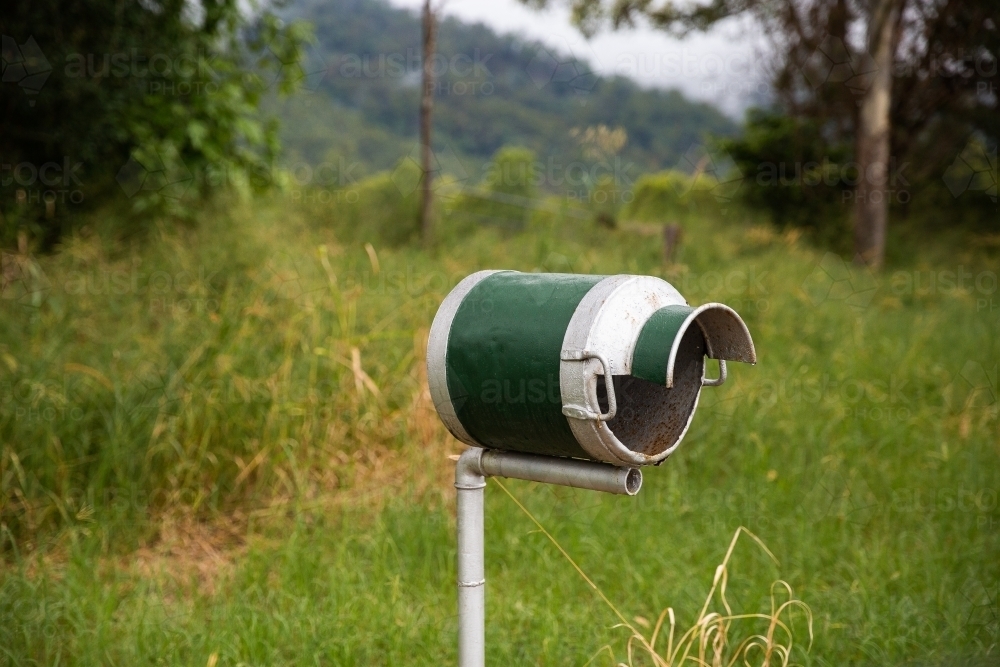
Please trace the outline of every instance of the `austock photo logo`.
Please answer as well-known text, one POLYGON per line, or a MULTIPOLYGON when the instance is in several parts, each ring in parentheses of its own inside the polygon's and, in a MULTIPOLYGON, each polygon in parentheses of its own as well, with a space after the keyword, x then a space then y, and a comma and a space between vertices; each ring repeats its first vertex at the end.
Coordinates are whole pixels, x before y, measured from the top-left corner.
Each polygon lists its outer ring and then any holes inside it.
POLYGON ((565 255, 554 252, 550 252, 540 266, 536 268, 537 272, 542 273, 578 273, 574 268, 574 261, 565 255))
POLYGON ((183 376, 172 362, 162 366, 143 361, 132 372, 124 386, 133 388, 133 393, 122 405, 128 415, 160 415, 169 417, 178 415, 183 403, 182 399, 185 389, 183 376))
POLYGON ((142 301, 151 313, 162 313, 178 316, 189 314, 215 314, 220 308, 222 296, 219 286, 219 271, 202 265, 196 269, 165 270, 143 271, 139 259, 134 259, 131 264, 85 270, 72 270, 66 273, 60 291, 69 297, 92 297, 113 298, 128 296, 142 301))
POLYGON ((121 168, 115 178, 125 194, 130 199, 140 193, 155 193, 167 199, 179 200, 183 198, 194 179, 194 175, 179 158, 164 160, 160 152, 151 147, 142 147, 132 153, 129 159, 121 168))
POLYGON ((65 155, 61 161, 48 161, 41 164, 27 161, 14 164, 4 163, 0 165, 0 186, 5 188, 12 187, 16 189, 15 200, 20 204, 36 204, 44 202, 48 207, 57 204, 81 204, 85 198, 82 179, 83 163, 65 155))
POLYGON ((556 47, 538 45, 537 50, 526 68, 527 74, 537 88, 541 89, 554 84, 563 84, 569 86, 576 95, 586 95, 592 92, 597 83, 597 76, 589 64, 598 62, 597 54, 588 46, 583 50, 574 47, 563 39, 556 47))
POLYGON ((206 52, 163 52, 149 53, 133 48, 128 51, 95 53, 67 53, 62 74, 66 79, 86 79, 97 81, 112 79, 125 80, 141 94, 161 96, 215 94, 219 93, 219 76, 214 67, 216 56, 206 52))
MULTIPOLYGON (((289 194, 293 200, 308 203, 333 204, 346 203, 351 204, 359 202, 360 195, 357 186, 361 164, 355 161, 349 161, 339 156, 335 162, 331 160, 316 164, 300 161, 287 166, 286 170, 291 180, 289 194)), ((269 184, 275 180, 269 170, 258 175, 269 184)))
MULTIPOLYGON (((704 420, 723 423, 731 422, 745 406, 749 405, 749 393, 737 385, 722 391, 704 392, 700 395, 698 410, 704 414, 704 420)), ((706 374, 719 373, 714 363, 706 363, 706 374)))
POLYGON ((304 56, 301 60, 293 54, 282 56, 282 50, 275 47, 274 43, 269 43, 267 47, 268 53, 278 64, 271 75, 267 85, 273 89, 283 82, 287 82, 297 85, 300 90, 307 93, 315 93, 330 71, 330 67, 322 51, 317 43, 311 43, 305 50, 304 56))
POLYGON ((15 84, 22 89, 28 98, 28 105, 34 108, 37 96, 46 82, 53 69, 34 38, 29 36, 25 42, 19 45, 13 36, 2 35, 2 74, 0 78, 4 84, 15 84))
POLYGON ((998 158, 997 147, 987 148, 985 144, 973 136, 945 172, 943 179, 952 196, 956 198, 967 192, 982 192, 995 203, 998 201, 998 158))
POLYGON ((961 598, 964 609, 963 626, 969 640, 981 642, 985 645, 995 646, 1000 637, 1000 581, 992 581, 977 577, 973 577, 964 582, 961 588, 961 598))
POLYGON ((81 399, 84 393, 109 389, 111 384, 99 371, 82 365, 69 363, 63 366, 61 374, 42 378, 4 377, 0 380, 0 416, 24 423, 52 423, 70 421, 78 422, 86 418, 87 412, 81 399))
POLYGON ((102 406, 103 397, 113 396, 117 407, 126 415, 151 415, 177 416, 181 402, 183 380, 175 366, 160 368, 149 362, 142 362, 125 379, 124 383, 118 385, 100 371, 84 364, 74 363, 63 364, 60 374, 42 378, 23 378, 0 383, 0 416, 6 416, 22 422, 37 423, 80 422, 102 406))
POLYGON ((735 97, 765 98, 771 91, 769 66, 767 60, 748 53, 728 53, 720 51, 703 52, 696 48, 678 44, 665 51, 647 52, 639 50, 620 53, 614 61, 614 71, 616 75, 636 79, 654 77, 668 79, 682 79, 699 82, 699 88, 702 93, 724 94, 735 97))
POLYGON ((801 70, 803 75, 811 87, 815 90, 827 84, 843 84, 855 95, 860 97, 870 88, 878 68, 870 54, 865 51, 856 52, 849 48, 841 38, 827 35, 806 61, 801 70))
POLYGON ((991 366, 980 361, 968 359, 949 384, 943 388, 943 406, 945 414, 956 417, 959 436, 964 440, 974 433, 987 434, 992 430, 995 438, 1000 438, 1000 367, 995 363, 991 366))
MULTIPOLYGON (((325 58, 317 51, 310 51, 303 68, 306 89, 315 90, 312 80, 316 79, 316 85, 325 78, 332 80, 369 80, 392 79, 399 80, 408 85, 419 85, 423 71, 423 57, 420 50, 410 48, 405 52, 341 53, 325 58)), ((493 74, 489 68, 489 62, 495 54, 482 52, 479 48, 474 48, 471 52, 450 54, 434 53, 430 61, 430 70, 433 78, 432 91, 435 96, 488 96, 494 94, 493 74)))
POLYGON ((311 294, 317 292, 323 288, 321 284, 310 280, 305 276, 305 259, 285 252, 280 252, 269 258, 264 265, 261 275, 261 285, 267 289, 270 297, 279 301, 289 301, 301 303, 311 294))
MULTIPOLYGON (((450 144, 429 151, 429 168, 425 173, 421 144, 414 143, 410 151, 397 162, 389 178, 404 197, 414 195, 430 173, 431 187, 439 201, 454 201, 458 194, 480 199, 488 199, 500 204, 529 209, 549 206, 543 199, 512 194, 506 190, 534 187, 544 191, 557 191, 569 202, 614 203, 627 203, 632 200, 636 168, 634 163, 622 160, 618 155, 592 156, 588 159, 564 161, 552 153, 543 159, 528 160, 511 163, 492 161, 483 163, 478 169, 468 166, 450 144)), ((347 191, 347 196, 357 200, 357 191, 347 191)))
POLYGON ((701 144, 694 144, 689 147, 678 164, 678 169, 692 175, 688 185, 682 194, 687 194, 694 190, 707 190, 721 206, 730 203, 736 195, 744 179, 744 175, 729 154, 723 150, 701 144))
POLYGON ((832 373, 816 373, 806 364, 775 379, 768 378, 754 384, 749 391, 759 409, 767 409, 780 404, 799 409, 803 406, 824 407, 840 418, 854 421, 909 422, 915 408, 925 403, 930 397, 922 387, 914 385, 906 377, 893 373, 886 378, 832 373))
POLYGON ((854 469, 850 470, 824 465, 823 472, 802 504, 808 510, 812 520, 836 519, 860 526, 866 526, 883 508, 882 504, 873 492, 863 474, 854 469))
POLYGON ((843 302, 857 312, 861 312, 868 307, 880 285, 869 267, 849 264, 841 257, 831 252, 827 252, 813 271, 802 284, 802 288, 808 295, 813 305, 818 306, 828 301, 843 302))
POLYGON ((761 313, 767 313, 771 308, 769 284, 771 284, 770 271, 762 266, 750 265, 747 269, 713 270, 698 272, 686 270, 667 276, 668 281, 672 284, 683 294, 701 301, 722 301, 739 312, 756 310, 761 313))
POLYGON ((876 295, 893 298, 918 298, 936 296, 962 299, 975 308, 976 312, 991 312, 999 307, 994 298, 998 289, 998 275, 992 271, 981 271, 973 273, 960 264, 952 270, 896 270, 883 281, 879 281, 867 265, 850 263, 835 253, 827 252, 801 285, 814 307, 829 302, 843 303, 859 314, 865 311, 871 304, 876 295))
MULTIPOLYGON (((447 194, 444 181, 438 177, 447 172, 451 177, 448 184, 454 189, 460 189, 466 186, 470 178, 469 173, 450 144, 437 151, 430 150, 429 171, 431 178, 431 190, 447 194)), ((416 142, 410 151, 397 165, 390 177, 397 189, 404 197, 414 194, 428 176, 422 165, 422 146, 416 142)))
POLYGON ((13 253, 1 252, 0 257, 0 299, 35 308, 41 305, 53 287, 37 262, 26 253, 13 253))
POLYGON ((962 412, 970 410, 990 414, 995 418, 1000 400, 1000 366, 994 364, 991 369, 976 360, 966 360, 961 369, 944 389, 943 393, 946 407, 962 412))
POLYGON ((802 507, 812 521, 836 520, 862 527, 868 525, 876 516, 883 515, 902 517, 948 517, 953 521, 961 521, 976 531, 992 531, 997 529, 996 512, 998 505, 998 494, 995 488, 985 487, 942 485, 938 486, 908 485, 895 486, 890 490, 883 490, 858 469, 848 469, 832 460, 823 459, 823 470, 803 500, 802 507))
POLYGON ((893 155, 886 164, 872 165, 864 170, 858 162, 837 163, 825 157, 817 161, 795 162, 762 162, 757 164, 754 179, 757 185, 768 187, 786 187, 791 186, 817 188, 824 186, 828 188, 840 188, 840 203, 854 202, 860 197, 867 197, 874 203, 884 202, 906 204, 911 200, 910 183, 905 172, 911 163, 898 161, 893 155), (855 187, 863 183, 873 187, 866 195, 860 195, 855 187))

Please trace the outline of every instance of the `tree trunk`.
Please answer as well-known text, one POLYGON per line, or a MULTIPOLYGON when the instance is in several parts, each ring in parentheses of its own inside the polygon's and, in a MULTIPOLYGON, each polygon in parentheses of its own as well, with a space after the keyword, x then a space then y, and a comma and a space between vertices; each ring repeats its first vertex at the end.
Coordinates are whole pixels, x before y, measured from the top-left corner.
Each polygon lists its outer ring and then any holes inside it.
POLYGON ((431 6, 431 0, 425 0, 422 15, 423 66, 422 71, 422 88, 420 114, 421 168, 422 173, 421 190, 420 223, 424 243, 430 243, 433 236, 433 228, 431 215, 433 194, 432 185, 433 180, 431 138, 434 86, 433 59, 436 37, 436 18, 431 6))
POLYGON ((663 228, 664 238, 664 259, 666 264, 671 264, 683 237, 683 228, 677 223, 669 223, 663 228))
POLYGON ((890 192, 888 187, 891 131, 890 109, 892 90, 892 74, 899 13, 899 0, 877 0, 869 22, 868 48, 876 69, 872 75, 872 81, 862 100, 858 115, 856 135, 856 160, 859 170, 858 183, 855 189, 854 222, 855 262, 879 269, 884 262, 887 222, 890 192))

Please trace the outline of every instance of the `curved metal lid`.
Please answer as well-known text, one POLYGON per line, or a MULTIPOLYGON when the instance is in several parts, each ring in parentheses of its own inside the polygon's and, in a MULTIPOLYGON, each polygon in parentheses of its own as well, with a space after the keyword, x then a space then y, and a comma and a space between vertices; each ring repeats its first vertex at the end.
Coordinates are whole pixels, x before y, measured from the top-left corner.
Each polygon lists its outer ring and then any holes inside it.
POLYGON ((695 308, 679 305, 670 305, 656 311, 644 324, 636 342, 631 364, 631 372, 634 376, 672 388, 674 384, 674 373, 678 351, 685 332, 696 322, 705 337, 707 357, 721 360, 736 361, 756 364, 756 351, 749 331, 743 320, 732 308, 720 303, 709 303, 695 308))

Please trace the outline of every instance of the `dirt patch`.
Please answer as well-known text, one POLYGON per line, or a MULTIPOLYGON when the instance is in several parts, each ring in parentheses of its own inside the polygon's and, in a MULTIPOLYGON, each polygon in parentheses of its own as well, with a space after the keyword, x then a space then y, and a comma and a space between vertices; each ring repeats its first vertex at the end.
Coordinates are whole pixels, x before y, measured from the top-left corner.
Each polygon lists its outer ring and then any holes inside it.
POLYGON ((157 536, 153 542, 126 556, 117 559, 117 567, 137 573, 143 578, 170 582, 182 586, 195 585, 199 591, 209 595, 214 594, 235 563, 246 552, 246 517, 238 514, 218 518, 211 522, 201 522, 185 517, 164 517, 160 524, 157 536))

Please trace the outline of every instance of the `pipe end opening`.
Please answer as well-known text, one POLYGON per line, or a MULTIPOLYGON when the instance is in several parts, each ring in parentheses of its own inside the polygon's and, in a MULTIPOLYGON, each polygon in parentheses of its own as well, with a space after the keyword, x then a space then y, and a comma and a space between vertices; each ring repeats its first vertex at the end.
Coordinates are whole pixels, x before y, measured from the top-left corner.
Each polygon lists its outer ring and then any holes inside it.
POLYGON ((626 475, 625 486, 627 495, 632 496, 636 495, 640 490, 642 483, 642 474, 640 470, 636 468, 630 468, 626 475))

